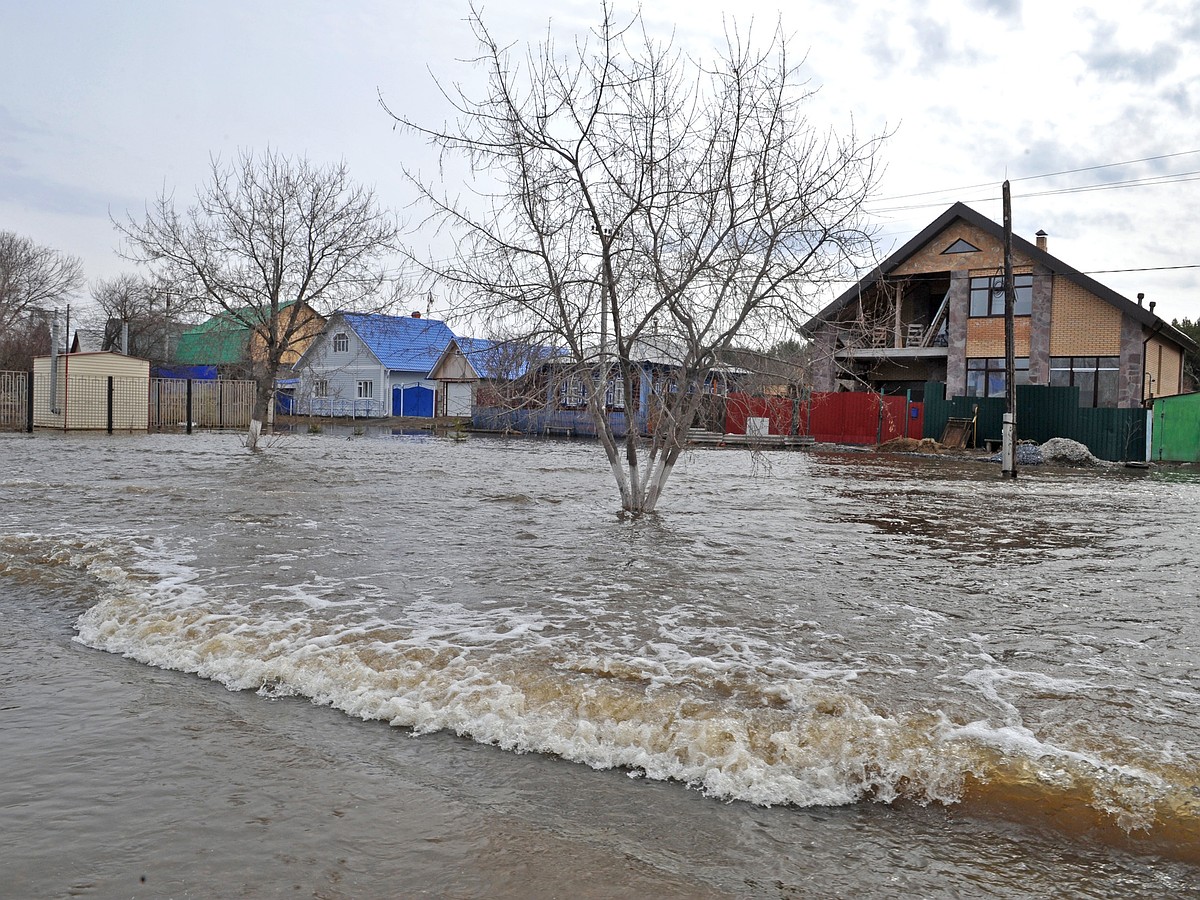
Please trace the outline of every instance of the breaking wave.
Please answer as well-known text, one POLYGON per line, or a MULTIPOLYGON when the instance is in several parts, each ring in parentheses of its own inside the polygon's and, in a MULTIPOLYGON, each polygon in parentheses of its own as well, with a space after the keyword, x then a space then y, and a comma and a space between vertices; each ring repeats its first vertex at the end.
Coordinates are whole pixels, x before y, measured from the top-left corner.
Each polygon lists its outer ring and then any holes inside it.
POLYGON ((1049 740, 1016 722, 962 721, 943 709, 895 710, 881 707, 853 690, 855 673, 813 666, 809 673, 773 662, 760 647, 721 657, 691 655, 678 646, 617 648, 562 630, 535 611, 497 608, 481 611, 443 600, 412 598, 386 619, 358 603, 332 604, 301 584, 274 589, 269 602, 214 595, 182 554, 170 554, 160 541, 88 541, 30 535, 0 537, 0 575, 100 598, 77 618, 78 641, 93 648, 217 681, 231 690, 253 690, 267 698, 299 696, 363 719, 383 721, 419 734, 444 730, 510 751, 548 753, 599 769, 624 768, 631 776, 682 782, 720 799, 767 805, 842 805, 862 801, 960 804, 969 812, 1038 821, 1047 827, 1195 861, 1200 857, 1200 774, 1193 761, 1125 744, 1115 735, 1106 742, 1049 740))

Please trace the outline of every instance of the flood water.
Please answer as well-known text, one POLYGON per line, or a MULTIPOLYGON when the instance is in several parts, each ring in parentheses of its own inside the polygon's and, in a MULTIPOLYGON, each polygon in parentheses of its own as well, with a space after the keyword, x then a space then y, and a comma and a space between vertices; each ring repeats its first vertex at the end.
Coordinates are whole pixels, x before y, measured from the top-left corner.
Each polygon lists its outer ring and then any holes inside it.
POLYGON ((600 448, 593 443, 331 434, 278 437, 264 454, 248 455, 236 436, 0 435, 0 897, 924 897, 1200 897, 1200 477, 1183 472, 1027 470, 1013 483, 988 464, 850 454, 694 452, 679 465, 655 517, 622 519, 600 448))

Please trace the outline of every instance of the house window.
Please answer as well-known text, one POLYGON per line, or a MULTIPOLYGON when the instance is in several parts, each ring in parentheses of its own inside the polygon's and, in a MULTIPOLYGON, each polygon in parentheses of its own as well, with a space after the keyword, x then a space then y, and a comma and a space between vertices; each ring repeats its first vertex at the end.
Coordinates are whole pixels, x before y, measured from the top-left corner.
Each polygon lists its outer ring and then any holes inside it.
POLYGON ((610 379, 607 385, 606 402, 608 407, 617 410, 624 410, 625 406, 624 382, 620 379, 610 379))
POLYGON ((373 399, 374 393, 374 382, 371 380, 357 380, 357 399, 373 399))
POLYGON ((333 342, 333 352, 340 353, 348 352, 349 345, 348 336, 345 332, 339 332, 334 335, 333 342))
MULTIPOLYGON (((981 397, 1006 397, 1006 370, 1004 358, 967 358, 967 372, 966 395, 981 397)), ((1029 358, 1016 357, 1014 361, 1015 377, 1016 385, 1029 384, 1029 358)))
MULTIPOLYGON (((970 279, 970 317, 1003 316, 1005 303, 1003 276, 974 277, 970 279)), ((1014 316, 1030 316, 1032 310, 1033 278, 1031 274, 1014 275, 1014 316)))
POLYGON ((960 237, 944 250, 942 252, 943 255, 948 254, 958 254, 965 253, 980 252, 979 248, 960 237))
POLYGON ((561 407, 566 408, 578 408, 586 405, 586 398, 583 379, 575 375, 566 378, 560 387, 561 407))
POLYGON ((1080 406, 1091 408, 1100 407, 1115 408, 1118 404, 1118 389, 1120 362, 1119 357, 1052 357, 1050 361, 1050 385, 1055 386, 1077 386, 1080 391, 1080 406))
POLYGON ((329 387, 327 379, 316 379, 313 384, 313 396, 316 398, 327 398, 329 395, 329 387))

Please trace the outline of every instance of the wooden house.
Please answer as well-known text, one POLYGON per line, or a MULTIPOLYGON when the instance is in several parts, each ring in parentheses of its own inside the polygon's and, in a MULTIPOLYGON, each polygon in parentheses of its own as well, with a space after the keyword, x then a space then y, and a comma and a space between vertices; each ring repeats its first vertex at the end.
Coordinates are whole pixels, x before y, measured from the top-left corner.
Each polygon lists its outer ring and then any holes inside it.
MULTIPOLYGON (((253 377, 257 366, 266 358, 266 342, 263 336, 268 311, 252 305, 238 310, 224 312, 186 330, 178 337, 172 362, 181 367, 213 367, 224 377, 253 377)), ((281 358, 281 366, 287 370, 294 365, 324 327, 326 319, 305 303, 289 303, 280 308, 279 319, 282 331, 293 327, 293 334, 281 358)))
MULTIPOLYGON (((375 417, 392 416, 433 417, 438 407, 439 383, 430 374, 455 336, 447 324, 414 313, 407 317, 336 312, 292 368, 299 380, 293 408, 299 414, 346 417, 375 417)), ((455 404, 461 404, 461 396, 456 394, 455 404)))

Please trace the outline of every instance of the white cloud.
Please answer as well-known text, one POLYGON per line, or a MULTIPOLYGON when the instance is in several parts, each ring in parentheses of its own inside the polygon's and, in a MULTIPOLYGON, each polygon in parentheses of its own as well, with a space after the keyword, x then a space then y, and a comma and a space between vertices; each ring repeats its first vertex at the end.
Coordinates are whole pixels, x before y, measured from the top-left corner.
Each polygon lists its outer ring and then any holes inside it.
MULTIPOLYGON (((131 2, 105 5, 76 0, 51 4, 0 4, 0 30, 7 38, 0 78, 10 88, 0 104, 0 223, 84 258, 89 277, 112 276, 127 266, 110 252, 116 241, 107 216, 137 209, 165 188, 186 199, 206 176, 210 157, 268 145, 322 162, 345 158, 354 177, 374 186, 383 203, 400 208, 412 197, 398 173, 400 159, 428 168, 436 163, 419 141, 392 131, 375 93, 433 123, 449 114, 430 77, 479 85, 480 70, 466 61, 476 52, 465 20, 466 0, 369 0, 349 5, 300 0, 286 4, 131 2)), ((708 0, 664 0, 644 8, 649 27, 687 51, 706 55, 732 24, 762 33, 781 21, 821 89, 812 102, 812 120, 844 131, 852 118, 861 134, 899 127, 884 151, 887 170, 879 206, 885 234, 903 241, 957 198, 998 219, 998 181, 1200 149, 1193 122, 1200 67, 1200 12, 1185 0, 1140 0, 1097 14, 1095 4, 1072 1, 1023 5, 1015 0, 899 0, 889 6, 821 0, 799 6, 747 0, 731 8, 708 0)), ((1049 179, 1014 182, 1016 227, 1027 238, 1040 227, 1051 232, 1053 252, 1081 269, 1200 265, 1194 210, 1200 183, 1037 196, 1047 190, 1200 168, 1198 155, 1049 179)), ((539 39, 551 25, 558 41, 568 40, 596 19, 599 3, 572 1, 487 6, 486 14, 502 42, 539 39)), ((1197 270, 1099 275, 1119 292, 1145 290, 1168 315, 1200 317, 1197 270)))

